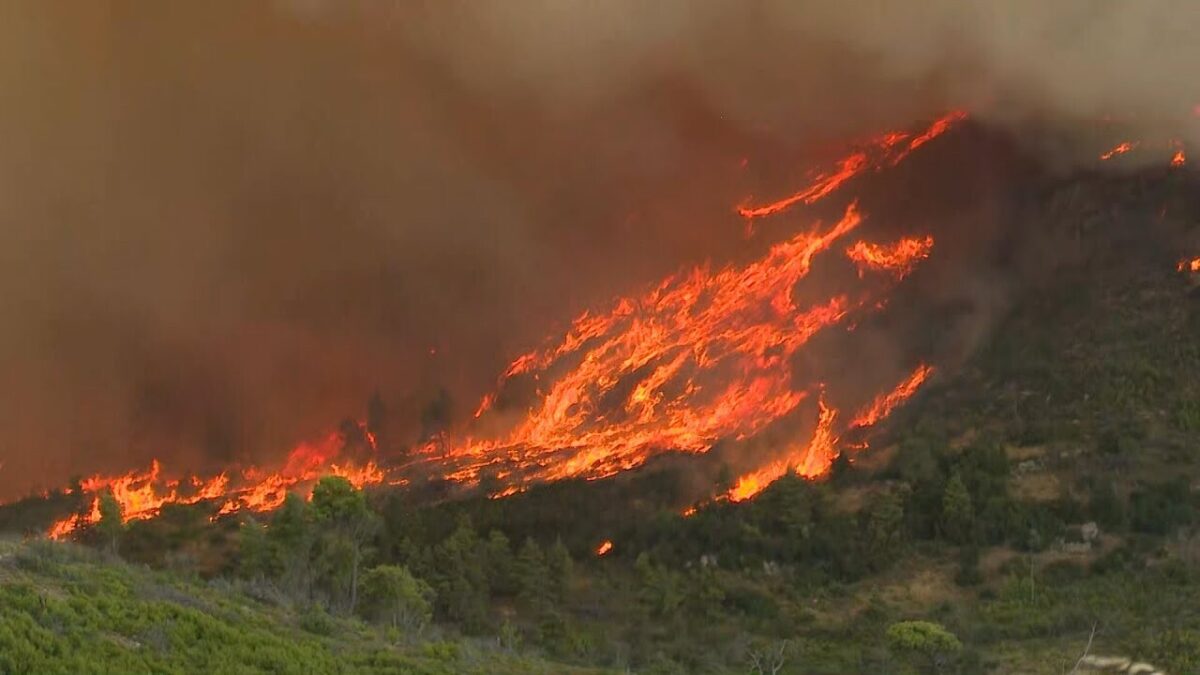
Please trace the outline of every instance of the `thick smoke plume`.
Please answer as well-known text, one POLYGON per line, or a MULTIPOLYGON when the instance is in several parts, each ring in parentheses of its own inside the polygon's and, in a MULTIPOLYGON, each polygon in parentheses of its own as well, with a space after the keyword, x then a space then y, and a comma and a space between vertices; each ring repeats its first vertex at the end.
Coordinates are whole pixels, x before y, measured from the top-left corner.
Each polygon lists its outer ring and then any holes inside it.
MULTIPOLYGON (((826 142, 903 125, 954 106, 1006 127, 1074 132, 1105 116, 1123 119, 1133 133, 1196 140, 1194 71, 1200 8, 1187 1, 868 2, 608 1, 170 3, 101 2, 67 5, 30 1, 0 7, 0 236, 0 497, 61 483, 72 474, 142 465, 155 455, 196 471, 233 461, 262 461, 362 410, 374 389, 387 401, 398 438, 420 433, 419 409, 446 387, 463 416, 505 363, 579 311, 689 263, 732 260, 748 245, 733 207, 749 194, 782 192, 826 142)), ((1079 157, 1069 135, 1051 157, 1060 164, 1079 157)))

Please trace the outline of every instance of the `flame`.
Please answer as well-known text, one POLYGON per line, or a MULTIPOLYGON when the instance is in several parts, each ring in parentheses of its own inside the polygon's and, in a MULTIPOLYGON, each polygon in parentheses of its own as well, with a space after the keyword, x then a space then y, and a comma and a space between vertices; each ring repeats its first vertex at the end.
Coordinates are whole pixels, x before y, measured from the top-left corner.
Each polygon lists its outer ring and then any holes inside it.
POLYGON ((595 553, 597 557, 603 557, 611 551, 613 547, 613 543, 609 540, 605 540, 596 548, 595 553))
MULTIPOLYGON (((281 469, 270 473, 254 467, 243 470, 235 488, 225 472, 207 479, 192 477, 189 482, 191 490, 181 494, 179 479, 163 480, 161 462, 153 460, 149 469, 116 476, 95 475, 81 482, 83 490, 93 495, 91 506, 87 513, 71 515, 52 524, 47 535, 55 539, 67 538, 81 528, 96 524, 100 521, 99 495, 109 490, 120 506, 124 521, 144 520, 157 516, 166 504, 194 504, 204 501, 223 500, 217 515, 231 514, 242 510, 257 511, 271 510, 281 505, 289 491, 324 475, 336 475, 344 477, 357 487, 382 483, 385 474, 372 459, 360 466, 351 461, 337 462, 342 453, 345 440, 338 434, 331 434, 319 443, 302 443, 292 450, 281 469)), ((374 438, 362 427, 370 448, 374 450, 374 438)))
POLYGON ((493 406, 495 399, 495 393, 489 393, 483 397, 473 416, 474 418, 478 419, 493 406))
MULTIPOLYGON (((839 325, 854 325, 856 315, 885 307, 884 293, 931 254, 933 237, 911 237, 886 245, 860 241, 845 250, 860 269, 888 272, 857 291, 815 297, 803 286, 815 259, 858 228, 865 218, 853 202, 837 223, 824 226, 819 223, 770 248, 763 257, 744 266, 713 270, 705 266, 671 276, 641 294, 615 299, 607 311, 581 313, 559 340, 515 358, 500 377, 499 390, 514 378, 528 377, 538 384, 536 398, 524 418, 499 438, 450 440, 425 446, 423 461, 443 467, 448 480, 475 484, 490 467, 504 468, 505 486, 491 496, 502 497, 529 483, 575 477, 597 479, 636 467, 663 452, 705 453, 721 440, 746 441, 776 421, 798 414, 804 401, 817 397, 818 414, 812 438, 741 478, 728 498, 746 499, 789 470, 811 478, 826 472, 837 452, 839 412, 825 401, 823 384, 794 380, 792 357, 816 334, 839 325)), ((823 198, 858 173, 894 165, 966 117, 952 112, 916 135, 899 132, 884 135, 852 153, 790 198, 761 207, 743 207, 743 216, 758 217, 823 198)), ((871 424, 887 414, 918 387, 933 369, 924 366, 878 407, 871 424)), ((499 391, 485 395, 477 412, 485 415, 499 391)))
POLYGON ((1180 261, 1177 265, 1177 270, 1180 272, 1200 273, 1200 257, 1188 259, 1180 261))
POLYGON ((858 265, 860 278, 868 270, 892 272, 899 280, 908 275, 920 261, 928 257, 934 242, 932 237, 927 236, 923 238, 904 238, 891 245, 883 245, 859 241, 846 249, 846 255, 858 265))
POLYGON ((859 428, 873 426, 886 417, 898 406, 912 396, 934 371, 932 366, 921 364, 903 381, 893 390, 876 398, 869 407, 858 414, 850 424, 850 428, 859 428))
POLYGON ((788 359, 817 332, 839 322, 864 302, 841 294, 816 304, 801 306, 793 289, 809 272, 813 258, 862 223, 858 209, 852 204, 838 223, 824 230, 807 231, 773 247, 764 258, 741 269, 727 268, 713 273, 703 268, 669 279, 638 298, 618 300, 610 314, 582 314, 561 344, 518 358, 508 372, 543 371, 571 354, 579 363, 556 380, 539 403, 505 439, 464 444, 449 451, 466 465, 449 476, 456 480, 474 480, 484 466, 509 460, 525 467, 531 480, 548 480, 581 475, 597 479, 642 464, 651 453, 670 449, 704 453, 719 439, 751 437, 772 421, 793 411, 808 393, 792 386, 788 359), (715 372, 723 375, 715 382, 695 376, 715 372), (605 404, 619 397, 620 414, 605 404))
POLYGON ((795 445, 787 449, 785 456, 741 477, 727 495, 728 499, 735 502, 749 499, 763 490, 772 482, 792 471, 804 477, 811 478, 824 474, 836 456, 836 444, 838 440, 833 431, 833 426, 839 412, 825 403, 822 397, 818 404, 819 412, 817 423, 812 436, 807 443, 795 445))
POLYGON ((736 209, 738 214, 746 218, 758 218, 779 213, 797 204, 810 205, 829 195, 855 176, 869 170, 877 170, 898 164, 913 151, 949 130, 956 124, 966 119, 968 115, 962 111, 952 111, 934 122, 922 133, 913 138, 906 144, 902 142, 910 136, 903 132, 891 132, 883 134, 865 144, 864 148, 854 152, 838 161, 832 170, 816 174, 809 185, 785 198, 758 206, 743 205, 736 209))
POLYGON ((1100 155, 1099 159, 1102 161, 1106 161, 1116 156, 1122 155, 1129 152, 1137 147, 1140 143, 1137 141, 1123 141, 1108 151, 1100 155))
MULTIPOLYGON (((759 493, 775 480, 792 471, 803 477, 812 478, 825 474, 838 454, 839 439, 834 430, 838 411, 826 404, 823 396, 818 404, 819 414, 813 435, 807 443, 790 447, 785 456, 741 477, 725 497, 734 502, 746 500, 759 493)), ((872 426, 888 416, 890 412, 914 394, 933 372, 933 367, 922 364, 893 390, 880 396, 851 422, 850 428, 872 426)))
MULTIPOLYGON (((89 478, 84 488, 95 495, 111 489, 129 520, 153 517, 165 504, 213 501, 218 515, 277 508, 289 491, 305 487, 323 475, 342 475, 357 486, 406 483, 398 472, 418 465, 462 484, 478 484, 485 474, 502 481, 493 498, 519 493, 535 482, 575 477, 597 479, 639 466, 665 452, 705 453, 720 441, 746 442, 777 421, 797 418, 815 398, 816 417, 810 438, 787 445, 782 452, 740 478, 725 497, 735 501, 749 498, 789 470, 811 478, 825 473, 838 453, 842 416, 825 398, 825 385, 794 373, 795 357, 816 334, 839 326, 852 328, 861 316, 886 306, 886 293, 931 254, 932 237, 905 238, 888 245, 858 241, 844 250, 860 270, 859 288, 832 293, 805 282, 816 259, 858 229, 865 217, 853 201, 835 223, 817 223, 770 247, 761 258, 742 265, 713 269, 706 265, 678 273, 639 293, 615 299, 607 310, 581 313, 562 337, 514 359, 500 377, 497 389, 482 398, 474 417, 486 416, 509 381, 525 377, 537 384, 534 399, 525 416, 506 431, 481 440, 441 434, 415 450, 410 464, 384 469, 371 458, 345 456, 348 440, 337 434, 295 447, 276 471, 254 467, 193 482, 183 495, 177 481, 163 481, 157 460, 145 472, 89 478), (886 272, 867 280, 865 270, 886 272)), ((953 111, 919 133, 893 132, 879 136, 848 155, 790 197, 764 206, 739 208, 743 217, 757 218, 823 199, 860 173, 890 168, 967 117, 953 111)), ((916 390, 933 369, 925 366, 853 419, 851 426, 873 425, 916 390)), ((50 535, 60 539, 100 519, 97 496, 90 512, 54 523, 50 535)), ((360 424, 366 450, 376 452, 376 439, 360 424)))

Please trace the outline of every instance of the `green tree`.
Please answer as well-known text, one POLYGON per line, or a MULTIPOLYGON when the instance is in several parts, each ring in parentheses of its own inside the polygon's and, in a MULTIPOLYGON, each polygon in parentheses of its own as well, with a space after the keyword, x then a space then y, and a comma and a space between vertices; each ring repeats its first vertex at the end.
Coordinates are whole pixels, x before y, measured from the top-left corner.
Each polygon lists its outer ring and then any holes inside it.
POLYGON ((410 632, 420 631, 431 619, 431 604, 435 595, 434 590, 425 582, 413 576, 406 567, 391 565, 381 565, 373 568, 363 576, 363 591, 365 604, 369 614, 384 618, 394 627, 410 632))
POLYGON ((524 606, 536 612, 545 611, 551 606, 553 593, 549 580, 549 573, 544 554, 537 542, 528 537, 520 549, 516 564, 518 587, 518 597, 524 606))
POLYGON ((289 493, 280 509, 276 511, 267 532, 268 543, 278 557, 280 580, 284 589, 295 597, 307 598, 311 595, 312 581, 312 560, 315 538, 310 504, 298 494, 289 493))
POLYGON ((673 617, 686 598, 686 596, 679 573, 653 563, 645 552, 638 556, 634 567, 640 581, 639 600, 648 615, 654 617, 673 617))
POLYGON ((942 501, 942 513, 940 523, 942 533, 949 541, 960 544, 967 543, 972 539, 974 528, 974 512, 970 494, 960 475, 956 472, 949 478, 944 489, 942 501))
POLYGON ((469 520, 464 516, 453 533, 433 549, 428 566, 431 573, 430 579, 436 591, 436 606, 446 618, 458 622, 469 632, 482 630, 487 625, 487 604, 489 590, 482 546, 469 520))
POLYGON ((259 580, 274 577, 277 572, 277 561, 272 544, 268 537, 266 528, 253 517, 249 517, 241 526, 240 533, 238 563, 238 572, 243 578, 259 580))
POLYGON ((365 547, 378 529, 379 519, 369 506, 364 493, 353 486, 345 477, 328 476, 319 480, 313 491, 312 508, 315 520, 322 530, 324 551, 329 562, 327 568, 336 588, 344 586, 347 593, 347 610, 353 614, 357 604, 359 577, 365 547))
POLYGON ((551 590, 555 599, 560 603, 564 601, 568 595, 574 566, 573 558, 559 537, 547 552, 545 558, 551 590))
POLYGON ((878 571, 884 569, 893 562, 903 543, 904 535, 904 510, 901 495, 894 491, 879 495, 871 504, 865 512, 865 533, 866 563, 873 570, 878 571))
POLYGON ((116 554, 120 537, 124 530, 123 515, 121 505, 110 490, 105 490, 98 497, 98 507, 100 518, 96 528, 111 554, 116 554))
POLYGON ((885 637, 888 648, 897 657, 909 661, 919 669, 935 673, 941 671, 955 655, 962 651, 962 644, 956 636, 937 623, 925 621, 903 621, 895 623, 888 627, 885 637))
POLYGON ((492 592, 508 595, 516 594, 518 590, 517 585, 515 563, 509 540, 500 530, 491 530, 486 545, 485 557, 487 582, 492 592))

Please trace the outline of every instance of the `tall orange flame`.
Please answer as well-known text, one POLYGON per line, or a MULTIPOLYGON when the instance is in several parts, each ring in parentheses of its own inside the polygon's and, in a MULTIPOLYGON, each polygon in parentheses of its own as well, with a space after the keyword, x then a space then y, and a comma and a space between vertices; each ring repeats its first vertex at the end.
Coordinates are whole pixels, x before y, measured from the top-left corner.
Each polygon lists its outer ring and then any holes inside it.
POLYGON ((891 132, 881 135, 867 143, 863 149, 854 152, 838 161, 832 170, 815 174, 809 185, 783 199, 757 206, 742 205, 735 210, 744 218, 758 218, 777 214, 797 204, 811 205, 832 193, 852 178, 866 171, 881 169, 898 164, 912 152, 949 130, 956 124, 966 119, 968 115, 963 111, 952 111, 936 121, 922 133, 914 137, 904 132, 891 132), (908 143, 902 142, 910 138, 908 143))
MULTIPOLYGON (((713 270, 704 266, 674 275, 644 292, 615 300, 607 311, 581 313, 561 339, 514 359, 500 378, 500 389, 516 377, 531 377, 538 385, 535 401, 522 421, 501 436, 482 440, 441 436, 421 447, 412 465, 430 468, 452 481, 470 483, 488 476, 501 482, 495 497, 517 493, 533 482, 573 477, 599 478, 641 465, 657 454, 674 451, 704 453, 721 440, 746 441, 777 421, 798 413, 804 401, 816 395, 818 412, 813 434, 739 480, 727 498, 746 499, 789 470, 811 477, 826 472, 838 451, 839 411, 826 403, 823 384, 795 380, 793 358, 814 335, 883 305, 882 296, 930 254, 933 238, 908 238, 887 246, 859 241, 845 251, 857 267, 889 273, 860 281, 861 289, 831 294, 804 285, 815 259, 858 228, 865 218, 853 202, 835 224, 814 226, 774 245, 756 262, 713 270)), ((129 519, 150 518, 169 503, 219 502, 219 514, 272 509, 280 505, 288 493, 328 474, 343 475, 357 486, 380 484, 390 476, 373 461, 350 461, 343 454, 345 439, 334 433, 319 442, 296 446, 278 470, 251 469, 193 482, 190 490, 180 491, 178 482, 162 481, 157 461, 147 471, 115 476, 93 476, 83 487, 95 495, 110 489, 129 519)), ((953 111, 917 134, 894 132, 875 138, 787 199, 738 211, 748 218, 762 217, 827 197, 856 175, 893 166, 966 117, 953 111)), ((874 424, 914 391, 932 370, 924 366, 872 408, 862 424, 874 424)), ((98 496, 89 512, 55 522, 50 535, 60 538, 99 520, 98 496)), ((476 419, 490 413, 499 391, 486 395, 475 412, 476 419)), ((374 437, 364 426, 361 433, 374 451, 374 437)))

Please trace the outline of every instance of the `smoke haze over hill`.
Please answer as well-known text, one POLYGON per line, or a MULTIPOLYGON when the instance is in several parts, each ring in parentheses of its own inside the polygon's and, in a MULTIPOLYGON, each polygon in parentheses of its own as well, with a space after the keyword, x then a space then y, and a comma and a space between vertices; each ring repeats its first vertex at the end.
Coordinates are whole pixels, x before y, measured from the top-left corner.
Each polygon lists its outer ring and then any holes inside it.
POLYGON ((1133 133, 1196 140, 1193 37, 1200 33, 1200 9, 1187 2, 854 3, 851 9, 817 2, 327 2, 295 0, 271 4, 11 3, 0 10, 0 135, 0 322, 0 496, 60 483, 70 474, 138 464, 167 453, 186 467, 264 458, 362 411, 367 396, 378 387, 410 437, 416 434, 418 408, 444 386, 467 408, 506 362, 580 311, 692 262, 733 260, 752 248, 732 207, 751 193, 785 192, 803 157, 822 155, 832 141, 903 125, 960 106, 986 121, 1018 130, 1032 124, 1066 134, 1050 158, 1063 165, 1082 157, 1068 132, 1107 114, 1127 119, 1133 133))

